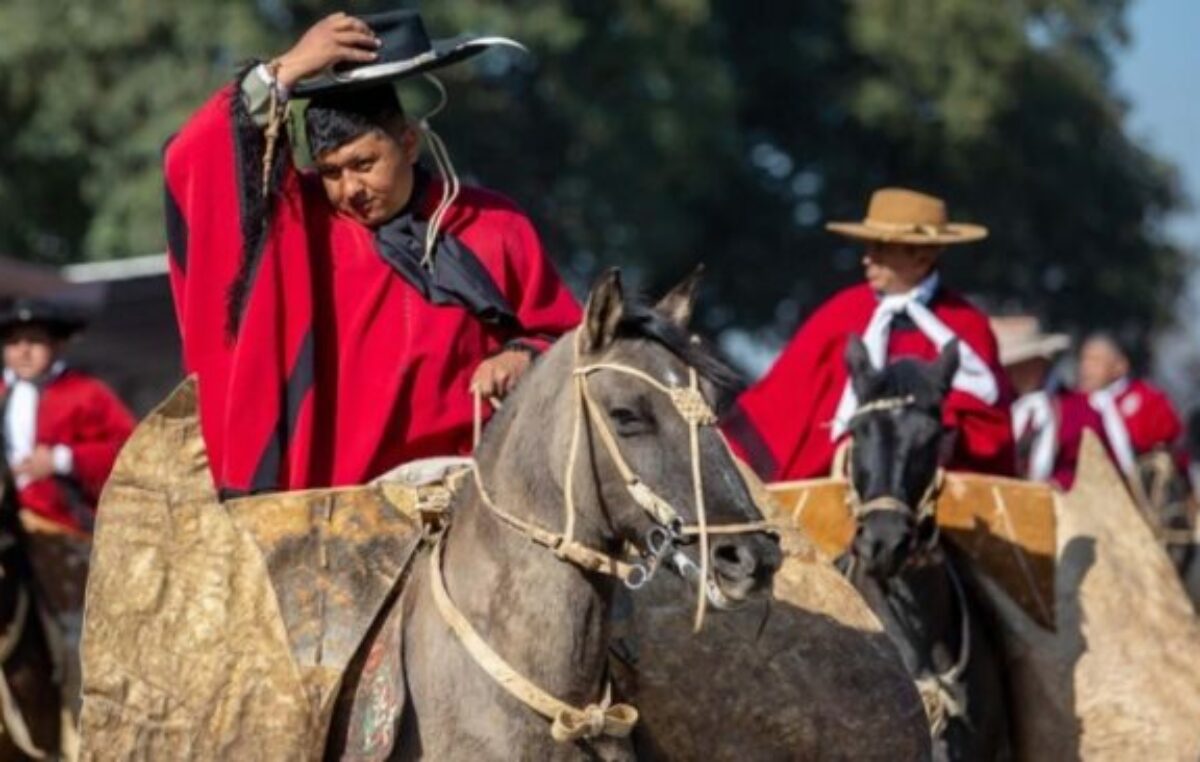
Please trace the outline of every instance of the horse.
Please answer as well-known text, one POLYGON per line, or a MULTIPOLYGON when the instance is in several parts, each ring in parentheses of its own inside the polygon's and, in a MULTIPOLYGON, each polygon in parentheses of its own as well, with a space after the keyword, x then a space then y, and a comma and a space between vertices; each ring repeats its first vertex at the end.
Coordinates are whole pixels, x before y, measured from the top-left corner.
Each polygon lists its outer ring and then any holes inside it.
POLYGON ((1131 479, 1132 490, 1149 524, 1162 543, 1194 605, 1200 611, 1200 547, 1196 533, 1196 499, 1185 475, 1179 468, 1173 454, 1165 448, 1159 448, 1137 457, 1136 470, 1131 479))
MULTIPOLYGON (((403 684, 390 687, 403 697, 403 709, 386 746, 394 759, 632 759, 628 736, 637 717, 633 709, 613 701, 607 675, 612 601, 617 584, 639 588, 665 569, 689 579, 697 601, 697 627, 706 607, 731 608, 766 591, 781 559, 777 538, 770 534, 715 425, 715 409, 732 396, 737 375, 687 329, 698 279, 689 277, 652 307, 626 297, 617 270, 604 274, 590 292, 583 322, 540 357, 489 423, 475 454, 474 472, 456 492, 449 512, 452 517, 434 547, 419 557, 391 615, 401 637, 375 641, 401 645, 403 684), (626 547, 636 548, 640 559, 624 560, 626 547)), ((372 759, 355 735, 367 716, 358 705, 336 723, 331 755, 372 759)))
MULTIPOLYGON (((0 735, 0 761, 56 758, 60 751, 61 699, 56 679, 57 664, 40 619, 38 606, 31 583, 33 571, 19 541, 17 492, 6 458, 0 455, 0 667, 6 690, 0 693, 0 718, 3 722, 3 731, 0 735)), ((0 431, 0 453, 5 452, 3 435, 0 431)))
POLYGON ((920 691, 930 719, 935 759, 956 760, 1009 759, 1011 746, 1001 654, 983 623, 983 613, 971 597, 965 569, 939 540, 933 509, 940 480, 940 456, 949 443, 949 435, 942 425, 942 405, 959 364, 957 341, 949 342, 932 363, 906 358, 876 370, 861 339, 850 337, 845 358, 859 406, 849 423, 849 494, 858 527, 851 548, 840 564, 884 625, 920 691))

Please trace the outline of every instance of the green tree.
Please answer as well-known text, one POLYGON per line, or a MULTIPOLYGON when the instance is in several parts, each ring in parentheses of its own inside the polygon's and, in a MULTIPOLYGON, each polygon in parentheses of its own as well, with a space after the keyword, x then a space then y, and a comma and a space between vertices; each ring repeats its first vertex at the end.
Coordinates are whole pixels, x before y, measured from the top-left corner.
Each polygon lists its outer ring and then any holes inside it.
MULTIPOLYGON (((857 251, 822 231, 825 219, 859 217, 872 187, 909 184, 949 198, 954 215, 985 223, 994 231, 988 242, 947 256, 949 278, 998 307, 1014 304, 1040 310, 1062 327, 1086 327, 1099 320, 1136 338, 1167 322, 1185 258, 1161 238, 1157 222, 1180 201, 1170 168, 1129 139, 1111 79, 1112 57, 1124 40, 1125 0, 831 0, 819 3, 749 3, 732 0, 612 0, 603 4, 584 0, 454 0, 424 6, 433 34, 469 29, 514 36, 529 45, 532 55, 498 53, 444 72, 452 105, 437 121, 463 175, 504 191, 531 211, 556 259, 578 285, 604 264, 621 264, 648 288, 661 288, 702 259, 711 270, 704 317, 709 329, 764 327, 777 338, 834 289, 857 278, 857 251)), ((162 249, 159 149, 172 130, 247 58, 278 52, 314 19, 341 6, 322 0, 193 0, 184 4, 143 0, 8 0, 0 12, 0 251, 52 262, 131 255, 162 249)), ((413 112, 429 107, 430 89, 415 82, 403 88, 413 112)), ((355 13, 391 7, 392 3, 358 2, 355 13)))

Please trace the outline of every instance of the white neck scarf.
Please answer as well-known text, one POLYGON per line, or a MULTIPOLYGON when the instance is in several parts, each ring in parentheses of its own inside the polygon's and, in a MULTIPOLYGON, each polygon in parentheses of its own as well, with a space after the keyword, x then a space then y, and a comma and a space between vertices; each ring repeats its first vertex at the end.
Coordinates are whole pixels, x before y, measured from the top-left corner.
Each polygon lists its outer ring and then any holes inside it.
POLYGON ((1059 425, 1050 395, 1046 390, 1038 390, 1021 396, 1014 403, 1012 409, 1014 438, 1019 442, 1027 433, 1033 438, 1026 475, 1028 479, 1036 481, 1048 481, 1052 475, 1058 448, 1058 433, 1059 425))
MULTIPOLYGON (((32 381, 22 380, 11 370, 5 369, 3 375, 8 394, 3 424, 4 428, 5 455, 10 468, 20 464, 32 454, 36 445, 37 417, 41 388, 55 379, 65 370, 65 363, 61 360, 55 362, 42 378, 32 381)), ((17 475, 15 480, 18 490, 27 485, 29 481, 27 477, 17 475)))
MULTIPOLYGON (((862 338, 874 367, 878 369, 886 365, 888 341, 893 320, 898 314, 907 314, 919 330, 940 350, 956 337, 952 330, 927 307, 937 290, 940 280, 938 272, 934 271, 909 292, 882 296, 862 338)), ((960 340, 959 345, 959 367, 952 381, 952 387, 976 397, 988 405, 995 404, 999 397, 998 384, 991 371, 970 346, 960 340)), ((848 378, 836 411, 831 431, 831 439, 837 441, 845 432, 849 421, 858 407, 858 399, 848 378)))
POLYGON ((1136 467, 1136 458, 1127 426, 1117 404, 1118 398, 1128 389, 1129 383, 1128 378, 1121 378, 1104 388, 1091 393, 1088 398, 1090 406, 1101 415, 1105 434, 1122 470, 1127 476, 1133 474, 1136 467))

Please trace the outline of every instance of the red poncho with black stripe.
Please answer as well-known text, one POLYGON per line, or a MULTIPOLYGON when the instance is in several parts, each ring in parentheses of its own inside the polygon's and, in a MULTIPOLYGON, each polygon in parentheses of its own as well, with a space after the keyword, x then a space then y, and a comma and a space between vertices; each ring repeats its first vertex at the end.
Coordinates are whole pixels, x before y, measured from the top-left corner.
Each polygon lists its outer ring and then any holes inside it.
MULTIPOLYGON (((469 381, 478 364, 516 338, 541 347, 579 322, 579 307, 544 254, 531 222, 511 201, 482 189, 464 188, 442 226, 445 236, 470 251, 470 263, 487 276, 480 285, 508 309, 507 320, 485 321, 464 305, 431 301, 382 257, 376 232, 334 212, 317 179, 295 170, 285 150, 279 160, 268 213, 263 213, 261 178, 262 135, 247 115, 236 86, 228 86, 211 98, 170 142, 165 152, 166 200, 172 287, 183 340, 185 371, 197 375, 202 428, 216 484, 226 494, 361 483, 401 463, 419 457, 469 453, 472 415, 469 381), (233 293, 239 279, 244 285, 242 296, 233 293)), ((427 215, 440 199, 441 186, 432 179, 414 215, 427 215)))

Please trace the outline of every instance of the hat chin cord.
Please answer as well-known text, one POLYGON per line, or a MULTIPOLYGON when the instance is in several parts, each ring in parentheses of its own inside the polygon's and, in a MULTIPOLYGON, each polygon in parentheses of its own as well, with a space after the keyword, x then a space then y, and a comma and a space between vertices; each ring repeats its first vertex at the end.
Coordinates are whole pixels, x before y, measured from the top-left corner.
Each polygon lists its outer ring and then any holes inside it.
POLYGON ((446 145, 430 124, 430 120, 442 111, 448 103, 448 92, 439 79, 431 74, 427 73, 423 77, 434 86, 439 96, 438 103, 417 122, 417 126, 426 140, 438 174, 442 179, 444 187, 443 194, 430 218, 425 235, 423 254, 420 265, 431 272, 434 265, 434 254, 438 236, 447 213, 460 192, 461 184, 452 162, 446 145))

